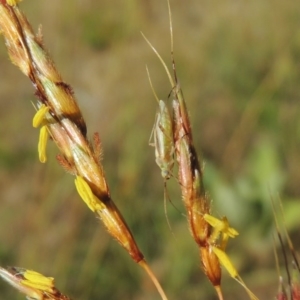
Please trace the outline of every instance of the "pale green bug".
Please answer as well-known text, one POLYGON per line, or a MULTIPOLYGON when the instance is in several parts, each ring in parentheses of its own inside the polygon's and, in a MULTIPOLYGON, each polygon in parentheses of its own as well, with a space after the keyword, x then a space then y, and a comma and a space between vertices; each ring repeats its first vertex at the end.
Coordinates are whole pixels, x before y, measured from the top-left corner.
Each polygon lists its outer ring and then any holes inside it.
POLYGON ((155 121, 149 141, 149 145, 154 146, 155 148, 155 160, 157 164, 161 170, 161 175, 165 181, 171 178, 174 163, 174 153, 175 149, 174 145, 173 122, 171 115, 165 101, 159 100, 156 94, 151 81, 148 69, 146 67, 148 75, 150 84, 154 95, 158 103, 158 110, 156 114, 155 121), (153 137, 153 142, 150 141, 153 137))
POLYGON ((151 88, 153 92, 155 98, 158 103, 158 110, 155 117, 155 121, 153 127, 149 141, 149 145, 154 146, 155 148, 155 160, 157 164, 161 171, 161 175, 164 180, 164 207, 168 224, 171 229, 171 227, 167 216, 166 201, 166 197, 172 203, 168 196, 166 183, 168 179, 172 176, 172 170, 174 166, 174 156, 175 150, 173 128, 173 120, 165 101, 159 99, 157 96, 153 87, 148 68, 146 67, 147 72, 151 88))

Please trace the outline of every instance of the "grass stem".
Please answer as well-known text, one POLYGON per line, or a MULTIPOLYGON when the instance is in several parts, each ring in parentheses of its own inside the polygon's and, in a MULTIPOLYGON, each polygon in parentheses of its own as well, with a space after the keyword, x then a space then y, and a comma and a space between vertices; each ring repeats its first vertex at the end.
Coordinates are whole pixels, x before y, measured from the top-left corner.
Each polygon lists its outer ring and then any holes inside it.
POLYGON ((139 264, 146 272, 149 276, 156 288, 160 295, 163 300, 168 300, 167 295, 166 297, 165 293, 156 277, 151 269, 145 260, 144 259, 140 261, 139 264))

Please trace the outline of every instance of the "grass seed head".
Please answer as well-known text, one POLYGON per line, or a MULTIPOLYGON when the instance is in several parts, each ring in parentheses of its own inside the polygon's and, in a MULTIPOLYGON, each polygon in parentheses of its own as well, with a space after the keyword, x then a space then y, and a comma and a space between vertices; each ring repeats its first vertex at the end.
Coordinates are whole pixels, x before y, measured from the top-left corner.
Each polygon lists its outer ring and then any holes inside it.
POLYGON ((137 246, 129 229, 119 211, 110 197, 109 190, 100 161, 101 149, 99 136, 94 137, 94 148, 86 138, 86 126, 70 86, 63 81, 52 60, 43 46, 41 30, 36 35, 22 12, 15 5, 17 1, 3 2, 0 2, 0 30, 5 40, 9 55, 13 63, 18 66, 25 75, 29 77, 35 87, 38 100, 36 106, 38 110, 34 117, 33 122, 34 127, 41 126, 38 148, 40 161, 46 162, 46 147, 49 134, 61 152, 59 162, 71 173, 77 176, 75 182, 77 190, 89 208, 95 213, 100 216, 110 234, 120 242, 122 246, 126 248, 135 261, 140 261, 143 257, 137 246))

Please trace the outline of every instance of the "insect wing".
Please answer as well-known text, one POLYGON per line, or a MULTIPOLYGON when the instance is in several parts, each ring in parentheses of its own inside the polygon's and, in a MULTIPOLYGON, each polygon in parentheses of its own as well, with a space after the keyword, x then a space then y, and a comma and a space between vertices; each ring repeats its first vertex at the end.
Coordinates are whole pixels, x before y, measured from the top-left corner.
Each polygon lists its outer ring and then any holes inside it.
POLYGON ((163 100, 159 100, 159 111, 157 114, 155 124, 154 133, 155 155, 157 164, 161 170, 162 176, 165 180, 170 178, 170 174, 174 165, 174 147, 173 128, 173 124, 171 116, 169 112, 168 108, 163 100))

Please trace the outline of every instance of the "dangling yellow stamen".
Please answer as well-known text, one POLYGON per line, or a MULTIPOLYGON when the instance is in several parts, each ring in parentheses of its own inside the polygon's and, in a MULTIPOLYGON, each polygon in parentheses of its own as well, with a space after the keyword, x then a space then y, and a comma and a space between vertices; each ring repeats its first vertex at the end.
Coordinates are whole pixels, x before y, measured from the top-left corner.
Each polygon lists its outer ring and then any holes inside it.
POLYGON ((220 262, 226 269, 230 275, 232 277, 242 286, 244 287, 251 300, 258 300, 258 299, 253 293, 246 285, 242 279, 239 275, 236 269, 233 265, 226 253, 222 250, 218 248, 213 246, 212 249, 212 250, 218 258, 220 262))
POLYGON ((49 137, 49 133, 46 125, 45 125, 41 127, 40 132, 39 140, 38 145, 38 150, 39 158, 40 162, 44 163, 47 161, 46 150, 47 142, 49 137))
POLYGON ((230 275, 231 277, 236 278, 238 275, 237 271, 231 262, 229 258, 226 253, 222 250, 216 247, 212 247, 213 252, 215 253, 218 258, 220 262, 226 269, 230 275))
POLYGON ((239 234, 234 228, 230 227, 229 228, 229 223, 226 217, 223 217, 222 220, 216 218, 208 214, 204 214, 204 218, 213 228, 213 232, 210 237, 211 242, 214 243, 218 238, 221 232, 222 233, 221 248, 221 249, 225 250, 229 237, 234 238, 239 234))

